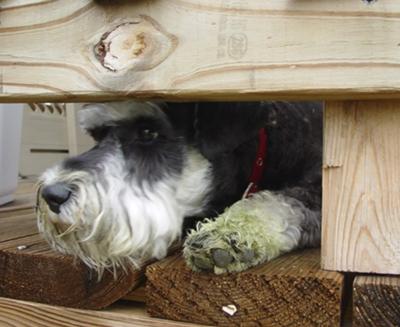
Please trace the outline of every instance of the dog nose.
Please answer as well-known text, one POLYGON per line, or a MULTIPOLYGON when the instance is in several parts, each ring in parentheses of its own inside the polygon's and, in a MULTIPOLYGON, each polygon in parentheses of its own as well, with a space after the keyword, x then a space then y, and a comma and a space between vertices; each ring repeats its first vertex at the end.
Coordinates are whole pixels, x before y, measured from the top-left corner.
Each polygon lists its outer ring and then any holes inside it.
POLYGON ((59 214, 61 205, 65 203, 69 198, 71 194, 71 192, 67 184, 63 183, 58 183, 51 185, 47 186, 42 189, 41 194, 43 198, 47 203, 49 207, 54 213, 59 214))

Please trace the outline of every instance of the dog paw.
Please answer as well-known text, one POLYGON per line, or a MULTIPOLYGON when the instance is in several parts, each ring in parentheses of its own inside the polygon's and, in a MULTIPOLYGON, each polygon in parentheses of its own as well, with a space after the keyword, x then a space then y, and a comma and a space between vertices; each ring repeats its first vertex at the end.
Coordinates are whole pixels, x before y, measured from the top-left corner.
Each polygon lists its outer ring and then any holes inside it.
POLYGON ((184 244, 184 257, 189 267, 196 271, 213 271, 217 274, 227 272, 239 272, 272 259, 295 248, 298 244, 301 232, 299 221, 300 214, 281 197, 267 191, 263 191, 249 198, 238 201, 214 220, 207 220, 189 233, 184 244))
MULTIPOLYGON (((239 272, 258 264, 262 259, 254 243, 250 244, 244 240, 241 239, 241 235, 237 232, 219 231, 218 229, 210 230, 212 226, 206 226, 207 222, 197 229, 192 231, 188 236, 184 245, 184 256, 187 263, 194 271, 212 271, 217 274, 228 272, 239 272)), ((207 223, 212 224, 213 222, 207 223)))

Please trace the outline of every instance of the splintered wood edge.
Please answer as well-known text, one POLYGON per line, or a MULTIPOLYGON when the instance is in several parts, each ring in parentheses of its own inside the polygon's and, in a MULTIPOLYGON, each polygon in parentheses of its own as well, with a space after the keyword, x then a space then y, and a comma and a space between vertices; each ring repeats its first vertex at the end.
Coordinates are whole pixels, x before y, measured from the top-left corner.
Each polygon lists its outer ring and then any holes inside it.
POLYGON ((387 276, 369 275, 367 276, 357 276, 354 281, 353 286, 353 326, 397 326, 400 320, 400 276, 387 276))

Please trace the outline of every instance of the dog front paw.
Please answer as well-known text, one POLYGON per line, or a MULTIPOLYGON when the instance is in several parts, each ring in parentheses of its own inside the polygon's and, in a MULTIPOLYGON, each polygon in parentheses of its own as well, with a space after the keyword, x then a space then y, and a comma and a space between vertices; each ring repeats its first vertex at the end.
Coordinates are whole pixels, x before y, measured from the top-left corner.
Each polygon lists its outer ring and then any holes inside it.
POLYGON ((239 272, 274 258, 297 247, 299 243, 301 232, 299 223, 303 213, 286 202, 284 197, 267 191, 263 191, 248 198, 237 202, 214 220, 208 220, 198 225, 196 229, 190 232, 185 242, 183 251, 186 262, 194 271, 213 271, 217 274, 228 272, 239 272))
POLYGON ((184 245, 184 257, 189 267, 196 271, 212 271, 217 274, 228 272, 240 272, 252 266, 256 265, 262 261, 262 257, 257 249, 256 242, 251 244, 242 239, 239 233, 226 230, 220 230, 215 226, 214 222, 209 222, 200 226, 189 234, 184 245))

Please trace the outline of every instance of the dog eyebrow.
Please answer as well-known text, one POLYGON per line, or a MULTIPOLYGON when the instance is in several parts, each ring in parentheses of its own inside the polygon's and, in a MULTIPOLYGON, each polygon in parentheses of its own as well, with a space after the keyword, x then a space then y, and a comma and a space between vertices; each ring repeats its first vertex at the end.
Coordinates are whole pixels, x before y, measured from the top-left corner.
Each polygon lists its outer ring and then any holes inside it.
POLYGON ((80 126, 85 130, 91 130, 97 127, 104 126, 114 126, 117 122, 125 120, 130 120, 136 117, 146 116, 151 117, 160 117, 165 115, 158 104, 150 102, 122 101, 124 102, 95 103, 85 104, 82 109, 78 113, 78 118, 80 126))

